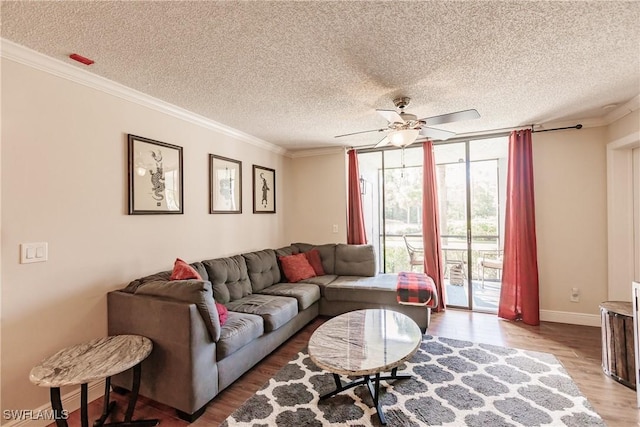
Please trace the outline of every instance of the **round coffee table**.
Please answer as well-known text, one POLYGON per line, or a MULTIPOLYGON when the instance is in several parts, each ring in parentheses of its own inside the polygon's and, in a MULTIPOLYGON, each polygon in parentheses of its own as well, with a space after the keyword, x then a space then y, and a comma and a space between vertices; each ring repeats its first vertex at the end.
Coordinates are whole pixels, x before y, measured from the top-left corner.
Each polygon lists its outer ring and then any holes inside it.
POLYGON ((397 375, 397 367, 416 353, 422 341, 422 333, 416 323, 406 315, 386 309, 370 309, 349 312, 330 319, 322 325, 312 334, 308 346, 308 352, 311 360, 320 368, 333 374, 336 390, 319 397, 325 399, 343 391, 359 385, 366 385, 371 395, 380 420, 384 426, 386 421, 379 402, 379 380, 400 379, 409 379, 411 375, 397 375), (360 376, 363 378, 343 385, 340 379, 340 375, 360 376), (389 375, 381 376, 381 373, 391 371, 389 375))
POLYGON ((65 348, 43 361, 30 371, 30 381, 38 386, 49 387, 52 405, 56 420, 57 427, 67 427, 66 414, 62 407, 60 395, 60 387, 70 385, 81 385, 81 421, 82 427, 88 427, 88 405, 87 398, 89 382, 105 379, 104 409, 101 418, 94 422, 94 426, 102 426, 116 402, 110 402, 109 396, 111 376, 125 371, 133 367, 134 381, 124 422, 108 424, 112 426, 135 426, 139 427, 154 426, 158 424, 159 419, 132 421, 133 413, 139 392, 141 369, 141 362, 152 352, 152 342, 148 338, 135 335, 116 335, 93 340, 89 342, 65 348))

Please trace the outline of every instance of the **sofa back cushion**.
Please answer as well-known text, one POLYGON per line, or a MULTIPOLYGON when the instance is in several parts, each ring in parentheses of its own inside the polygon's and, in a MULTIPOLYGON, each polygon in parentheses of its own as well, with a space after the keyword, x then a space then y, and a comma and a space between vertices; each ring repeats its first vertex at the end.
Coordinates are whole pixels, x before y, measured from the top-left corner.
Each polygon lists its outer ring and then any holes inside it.
POLYGON ((336 249, 336 244, 331 243, 327 244, 318 245, 314 245, 306 243, 295 243, 291 245, 298 248, 300 252, 308 252, 313 249, 317 249, 320 255, 322 262, 323 269, 325 274, 336 274, 335 271, 336 249))
POLYGON ((247 266, 244 258, 240 255, 235 255, 237 256, 201 261, 212 284, 213 292, 213 296, 216 301, 223 304, 234 301, 251 294, 252 290, 247 270, 247 266))
POLYGON ((372 277, 376 275, 376 267, 375 252, 372 245, 360 245, 338 244, 335 251, 336 255, 335 268, 335 274, 347 276, 363 276, 372 277))
POLYGON ((274 249, 266 249, 264 250, 242 254, 246 262, 249 277, 253 291, 253 292, 257 292, 270 286, 276 283, 279 283, 281 279, 280 269, 278 265, 276 255, 274 249))
POLYGON ((168 298, 195 304, 202 318, 213 341, 216 342, 220 339, 220 334, 221 328, 219 316, 213 297, 212 286, 209 281, 191 280, 175 280, 171 281, 161 280, 149 281, 137 287, 135 294, 155 296, 168 298))

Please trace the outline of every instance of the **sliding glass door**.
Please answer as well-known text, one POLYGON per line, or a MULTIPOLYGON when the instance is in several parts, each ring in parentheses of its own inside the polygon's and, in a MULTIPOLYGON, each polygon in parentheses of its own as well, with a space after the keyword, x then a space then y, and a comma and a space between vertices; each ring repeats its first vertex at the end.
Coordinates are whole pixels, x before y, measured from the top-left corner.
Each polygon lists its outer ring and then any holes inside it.
MULTIPOLYGON (((500 288, 502 244, 504 233, 504 202, 506 175, 507 137, 438 144, 434 146, 437 173, 443 259, 448 300, 449 306, 493 312, 497 311, 500 288)), ((422 147, 416 146, 401 150, 381 150, 360 153, 358 157, 361 176, 361 190, 368 240, 377 248, 379 272, 394 273, 401 271, 422 271, 422 147)))
POLYGON ((418 146, 401 150, 391 150, 362 153, 358 155, 366 230, 369 242, 375 246, 378 257, 378 270, 383 273, 395 273, 401 271, 421 271, 422 229, 422 148, 418 146), (412 255, 407 247, 407 243, 417 251, 412 255), (414 263, 410 263, 413 257, 414 263))
POLYGON ((481 311, 496 312, 500 293, 504 223, 508 142, 506 137, 435 145, 434 152, 436 162, 440 208, 441 235, 448 305, 481 311))

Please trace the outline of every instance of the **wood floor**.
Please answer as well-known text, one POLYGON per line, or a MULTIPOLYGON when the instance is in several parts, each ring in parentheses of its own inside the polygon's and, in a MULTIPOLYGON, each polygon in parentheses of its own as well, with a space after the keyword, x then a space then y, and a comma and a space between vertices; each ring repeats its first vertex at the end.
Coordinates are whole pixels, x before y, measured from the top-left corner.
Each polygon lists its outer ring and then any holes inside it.
MULTIPOLYGON (((599 328, 544 322, 539 326, 535 327, 499 319, 495 315, 454 310, 448 310, 444 313, 433 314, 428 334, 551 353, 556 356, 609 427, 640 425, 640 411, 636 407, 636 397, 635 392, 604 375, 601 368, 601 337, 599 328)), ((219 425, 223 420, 253 394, 300 350, 305 347, 312 332, 326 320, 318 318, 216 397, 209 405, 204 415, 191 425, 195 427, 219 425)), ((140 397, 134 418, 159 418, 163 427, 184 427, 190 424, 176 418, 175 413, 171 408, 145 398, 140 397)), ((90 403, 89 411, 90 419, 98 418, 101 411, 102 398, 90 403)), ((125 399, 114 394, 119 406, 115 417, 122 420, 122 409, 127 407, 125 399)), ((79 426, 79 410, 70 415, 69 426, 79 426)))

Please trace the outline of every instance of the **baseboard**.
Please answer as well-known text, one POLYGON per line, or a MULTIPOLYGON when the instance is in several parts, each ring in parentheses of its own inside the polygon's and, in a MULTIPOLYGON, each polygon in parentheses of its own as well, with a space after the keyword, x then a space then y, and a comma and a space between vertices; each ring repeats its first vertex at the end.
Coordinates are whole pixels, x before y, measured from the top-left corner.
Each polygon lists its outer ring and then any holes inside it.
POLYGON ((545 310, 540 310, 540 320, 543 321, 571 324, 588 326, 601 327, 601 319, 599 315, 581 313, 545 310))
MULTIPOLYGON (((3 424, 3 427, 43 427, 55 422, 49 417, 52 413, 51 403, 49 402, 33 410, 22 410, 23 417, 13 420, 6 424, 3 424)), ((62 405, 64 410, 70 413, 80 409, 80 386, 75 390, 66 394, 61 398, 62 405)), ((93 382, 88 384, 88 403, 104 395, 104 381, 93 382)), ((6 419, 6 413, 1 415, 6 419)), ((90 425, 93 423, 90 420, 90 425)))

